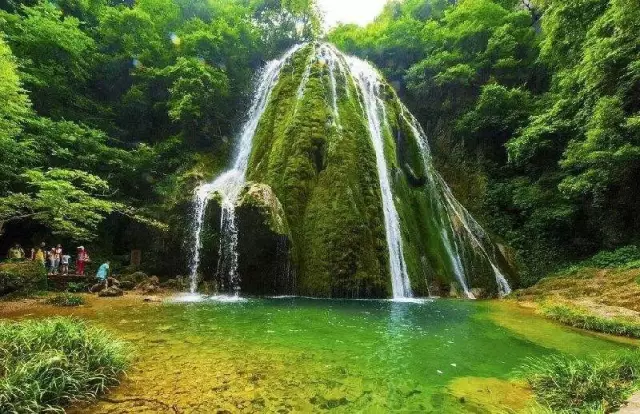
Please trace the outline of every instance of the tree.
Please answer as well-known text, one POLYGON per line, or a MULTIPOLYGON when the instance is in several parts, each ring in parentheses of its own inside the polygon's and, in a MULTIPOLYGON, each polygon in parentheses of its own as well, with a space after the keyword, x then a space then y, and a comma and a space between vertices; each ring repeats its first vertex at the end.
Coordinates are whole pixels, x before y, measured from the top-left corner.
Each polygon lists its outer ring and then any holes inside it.
POLYGON ((80 113, 92 112, 94 108, 86 98, 86 85, 91 75, 92 62, 95 56, 95 42, 80 29, 80 20, 71 16, 63 16, 62 11, 50 2, 41 2, 31 7, 20 7, 20 14, 0 13, 0 24, 14 53, 18 58, 23 68, 22 80, 26 89, 30 91, 34 108, 41 114, 59 118, 72 113, 71 119, 78 119, 80 113))
POLYGON ((20 193, 10 193, 4 197, 0 197, 0 234, 6 222, 17 220, 29 219, 39 222, 49 228, 54 234, 71 238, 75 240, 88 240, 94 237, 97 226, 113 209, 114 204, 104 198, 109 190, 108 183, 95 176, 79 170, 52 169, 45 172, 37 170, 27 170, 22 175, 27 187, 27 191, 20 193))

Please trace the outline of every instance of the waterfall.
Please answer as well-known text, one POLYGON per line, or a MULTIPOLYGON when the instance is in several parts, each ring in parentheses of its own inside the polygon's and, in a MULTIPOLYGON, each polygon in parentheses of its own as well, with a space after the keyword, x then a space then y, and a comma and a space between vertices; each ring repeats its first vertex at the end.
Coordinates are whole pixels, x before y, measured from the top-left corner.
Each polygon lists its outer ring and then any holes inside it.
MULTIPOLYGON (((323 76, 327 79, 327 104, 332 113, 331 123, 337 133, 342 134, 349 118, 347 112, 340 113, 344 97, 354 102, 352 110, 361 111, 375 155, 377 174, 380 191, 392 289, 394 300, 413 297, 405 255, 400 215, 396 207, 390 167, 386 159, 393 156, 388 137, 392 132, 392 124, 397 125, 387 112, 387 105, 393 105, 397 97, 382 92, 384 82, 379 73, 369 63, 354 57, 346 56, 329 44, 312 44, 299 82, 293 92, 296 98, 293 112, 295 117, 299 109, 298 104, 304 99, 314 64, 319 63, 326 66, 323 76)), ((244 186, 255 133, 285 64, 303 47, 299 45, 289 50, 282 58, 268 63, 260 76, 252 103, 239 137, 234 161, 231 167, 211 182, 197 187, 194 197, 194 224, 190 268, 191 280, 190 289, 193 294, 197 288, 202 242, 201 238, 208 201, 215 193, 221 205, 219 261, 217 268, 219 279, 229 284, 224 289, 238 294, 240 283, 238 271, 238 229, 235 209, 244 186)), ((400 101, 390 112, 400 118, 397 122, 406 123, 418 146, 426 178, 424 189, 434 211, 431 217, 438 229, 435 239, 449 263, 452 275, 468 298, 475 298, 469 286, 470 265, 468 260, 470 252, 493 272, 500 295, 511 293, 508 282, 496 263, 498 256, 483 229, 457 200, 434 166, 426 135, 418 122, 400 101)), ((427 266, 425 256, 421 256, 422 266, 427 266)), ((306 116, 301 112, 296 116, 306 116)))
POLYGON ((223 281, 225 277, 230 284, 229 288, 238 294, 240 280, 237 272, 238 264, 238 254, 237 250, 238 234, 235 212, 235 206, 239 195, 245 183, 246 173, 251 152, 252 140, 260 120, 266 108, 272 91, 277 81, 282 68, 287 61, 300 49, 301 45, 292 47, 281 59, 269 62, 264 69, 258 81, 254 96, 254 100, 249 110, 246 122, 242 128, 238 143, 238 147, 233 166, 212 182, 202 185, 196 189, 194 200, 194 214, 193 251, 190 266, 190 290, 192 294, 196 291, 198 282, 198 271, 200 262, 202 242, 201 237, 208 200, 214 192, 221 196, 222 209, 220 230, 221 230, 218 271, 223 281))
POLYGON ((475 299, 467 286, 466 277, 467 272, 464 266, 459 247, 464 244, 464 236, 469 239, 473 248, 487 260, 491 267, 501 296, 511 293, 511 289, 505 277, 495 263, 495 258, 489 253, 481 241, 489 239, 482 228, 466 209, 459 203, 442 177, 436 170, 434 166, 426 135, 419 123, 406 107, 401 102, 402 115, 404 120, 408 125, 413 133, 421 153, 428 182, 430 187, 436 190, 436 196, 432 199, 438 207, 442 230, 441 236, 456 276, 467 298, 475 299), (453 225, 454 219, 461 224, 464 231, 456 231, 453 225), (449 221, 449 229, 455 240, 451 240, 444 221, 449 221))
POLYGON ((384 220, 392 281, 392 290, 394 299, 409 298, 412 294, 404 254, 399 215, 396 209, 389 177, 389 172, 384 151, 384 140, 380 115, 384 110, 384 104, 380 97, 380 80, 377 72, 369 63, 353 57, 348 57, 347 62, 352 75, 359 87, 362 97, 370 134, 376 157, 376 163, 383 205, 384 220))

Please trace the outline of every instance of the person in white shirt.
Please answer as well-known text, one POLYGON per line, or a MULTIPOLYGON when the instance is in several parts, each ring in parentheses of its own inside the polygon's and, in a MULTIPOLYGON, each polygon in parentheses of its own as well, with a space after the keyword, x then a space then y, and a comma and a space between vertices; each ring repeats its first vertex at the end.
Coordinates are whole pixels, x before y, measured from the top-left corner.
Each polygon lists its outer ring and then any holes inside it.
POLYGON ((61 273, 66 276, 67 274, 68 276, 69 267, 69 263, 71 256, 67 254, 63 254, 61 257, 61 273))

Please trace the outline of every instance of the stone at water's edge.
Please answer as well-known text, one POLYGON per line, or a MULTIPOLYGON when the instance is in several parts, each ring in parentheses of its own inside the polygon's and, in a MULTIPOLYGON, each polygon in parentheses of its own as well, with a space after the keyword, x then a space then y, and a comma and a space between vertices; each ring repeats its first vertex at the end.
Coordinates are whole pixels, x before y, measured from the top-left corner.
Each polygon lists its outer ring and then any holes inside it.
MULTIPOLYGON (((295 287, 294 273, 290 266, 291 237, 288 225, 282 206, 271 188, 267 184, 246 183, 237 203, 236 212, 239 234, 238 244, 240 285, 241 293, 252 295, 274 295, 293 294, 295 287)), ((221 208, 217 197, 214 193, 207 206, 202 241, 202 259, 200 270, 203 282, 213 291, 226 291, 224 275, 217 274, 219 254, 221 208)))

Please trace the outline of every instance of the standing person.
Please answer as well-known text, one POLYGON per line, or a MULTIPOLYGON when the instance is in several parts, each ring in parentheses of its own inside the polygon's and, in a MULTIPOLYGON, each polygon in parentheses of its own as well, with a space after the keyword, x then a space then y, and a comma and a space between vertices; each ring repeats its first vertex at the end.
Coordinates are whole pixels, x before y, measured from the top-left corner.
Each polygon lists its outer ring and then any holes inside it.
POLYGON ((108 283, 110 271, 110 262, 108 261, 104 263, 98 268, 98 270, 95 276, 99 279, 100 283, 104 283, 104 287, 108 289, 108 283))
POLYGON ((41 263, 44 267, 46 264, 45 243, 43 242, 35 251, 34 256, 34 260, 41 263))
POLYGON ((48 254, 49 266, 50 264, 49 270, 49 274, 54 275, 57 273, 56 256, 56 248, 52 246, 51 250, 49 250, 48 254))
POLYGON ((58 275, 62 255, 63 251, 61 244, 58 244, 55 249, 55 254, 54 259, 55 257, 54 268, 55 266, 54 273, 58 275))
POLYGON ((62 256, 61 254, 61 273, 65 276, 67 276, 69 271, 69 263, 71 256, 67 254, 63 254, 62 256))
POLYGON ((26 259, 26 255, 24 250, 21 246, 20 244, 16 243, 16 247, 18 255, 18 259, 19 261, 23 261, 26 259))
POLYGON ((85 264, 90 260, 87 252, 83 246, 79 246, 78 249, 78 253, 76 261, 76 274, 82 276, 84 276, 84 272, 85 264))

